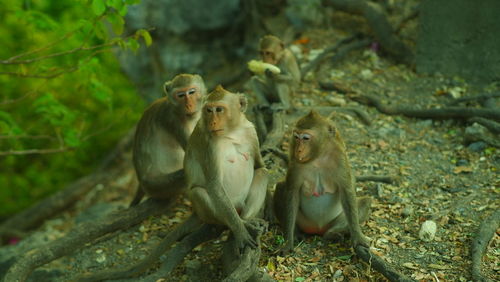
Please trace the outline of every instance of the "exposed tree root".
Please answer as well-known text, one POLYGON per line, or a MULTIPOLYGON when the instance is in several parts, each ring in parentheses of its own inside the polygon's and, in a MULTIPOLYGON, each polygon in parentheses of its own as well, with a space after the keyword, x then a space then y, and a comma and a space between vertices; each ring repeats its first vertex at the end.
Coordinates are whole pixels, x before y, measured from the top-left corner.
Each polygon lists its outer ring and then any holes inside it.
POLYGON ((4 281, 26 281, 32 271, 39 267, 65 255, 69 254, 85 245, 87 243, 91 242, 99 237, 117 230, 123 230, 141 222, 149 216, 163 213, 170 205, 164 202, 156 201, 150 199, 132 208, 116 211, 104 217, 103 219, 96 222, 86 222, 78 225, 64 237, 56 240, 48 244, 34 249, 19 257, 4 277, 4 281))
POLYGON ((369 251, 369 249, 360 245, 354 248, 356 254, 362 259, 366 262, 374 269, 386 277, 388 280, 401 282, 402 281, 415 281, 396 271, 393 267, 386 263, 383 259, 369 251))
POLYGON ((415 109, 408 107, 393 107, 383 104, 377 97, 366 94, 350 94, 349 97, 357 102, 373 106, 382 113, 389 115, 400 115, 417 118, 438 119, 467 119, 475 117, 481 117, 498 121, 500 120, 500 110, 494 109, 482 109, 466 107, 453 107, 434 109, 415 109))
POLYGON ((491 132, 495 134, 499 134, 500 132, 500 123, 487 119, 479 117, 473 117, 468 120, 468 122, 472 123, 476 122, 476 123, 480 124, 485 127, 491 132))
POLYGON ((480 224, 478 231, 472 242, 471 246, 472 266, 472 276, 473 280, 478 282, 489 281, 488 279, 483 276, 481 270, 481 266, 482 258, 486 249, 496 230, 499 226, 500 222, 500 210, 496 210, 480 224))
POLYGON ((340 47, 353 41, 359 37, 356 35, 354 36, 350 36, 340 40, 336 44, 332 46, 327 48, 303 68, 301 70, 302 77, 306 76, 306 74, 310 71, 314 71, 318 66, 321 62, 325 61, 328 57, 333 55, 333 52, 337 51, 340 47))
POLYGON ((267 222, 260 219, 253 219, 251 224, 252 228, 249 228, 249 233, 255 238, 259 245, 259 247, 254 249, 247 247, 245 248, 243 253, 239 256, 237 255, 238 249, 232 236, 225 245, 223 252, 223 265, 226 276, 223 281, 227 282, 252 281, 263 281, 257 279, 265 279, 266 274, 259 271, 258 266, 261 253, 260 244, 260 237, 267 229, 267 222))
POLYGON ((472 101, 476 101, 481 103, 483 101, 494 98, 498 98, 500 97, 500 93, 488 93, 490 94, 486 94, 471 96, 464 97, 456 99, 455 99, 449 102, 448 105, 451 106, 461 103, 469 102, 472 101))
POLYGON ((123 269, 105 271, 83 275, 76 278, 76 281, 83 282, 98 281, 123 278, 134 276, 143 272, 153 265, 158 258, 173 244, 180 239, 199 228, 202 224, 196 216, 192 215, 183 223, 170 232, 168 234, 152 251, 147 257, 135 264, 123 269))
MULTIPOLYGON (((149 282, 155 282, 162 278, 168 277, 168 276, 175 268, 178 264, 182 262, 185 256, 194 248, 202 243, 216 238, 220 235, 223 230, 220 226, 218 226, 203 224, 202 226, 182 239, 175 247, 170 250, 165 254, 166 258, 158 270, 152 274, 140 279, 140 281, 149 282)), ((124 280, 127 281, 138 281, 138 279, 134 278, 136 279, 124 280)))
POLYGON ((48 197, 31 207, 9 218, 0 225, 0 243, 16 233, 25 232, 42 224, 45 220, 69 207, 84 196, 98 184, 113 178, 120 170, 111 168, 117 160, 121 159, 122 154, 131 144, 132 140, 133 130, 131 130, 120 142, 115 150, 106 157, 98 169, 93 173, 79 179, 53 195, 48 197), (16 231, 14 234, 12 231, 16 231))
POLYGON ((388 21, 381 8, 372 2, 361 0, 324 0, 323 3, 333 6, 336 9, 346 12, 363 16, 368 21, 368 26, 372 29, 374 36, 381 46, 383 50, 399 62, 404 63, 412 66, 414 62, 414 56, 410 49, 396 36, 394 30, 388 21))

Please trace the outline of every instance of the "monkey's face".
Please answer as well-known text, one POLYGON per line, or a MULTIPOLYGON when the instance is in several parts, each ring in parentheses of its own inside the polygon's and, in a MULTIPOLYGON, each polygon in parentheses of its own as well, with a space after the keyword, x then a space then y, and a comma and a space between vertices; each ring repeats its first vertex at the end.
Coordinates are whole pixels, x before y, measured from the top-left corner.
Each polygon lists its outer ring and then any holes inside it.
POLYGON ((315 158, 316 153, 314 149, 315 148, 314 144, 316 140, 316 135, 314 131, 310 130, 296 130, 293 132, 292 153, 293 157, 297 162, 302 163, 306 163, 315 158))
POLYGON ((190 116, 196 113, 199 109, 200 99, 201 95, 200 92, 200 88, 196 85, 192 85, 182 88, 178 88, 173 91, 174 98, 179 106, 182 107, 186 115, 190 116))
POLYGON ((269 48, 261 48, 260 53, 260 55, 263 61, 270 64, 277 65, 279 61, 281 58, 281 54, 283 51, 281 47, 279 46, 272 46, 269 48))
POLYGON ((204 111, 203 113, 206 124, 205 124, 212 136, 221 136, 229 129, 228 127, 231 117, 229 109, 225 103, 217 102, 212 103, 207 103, 204 107, 204 111))

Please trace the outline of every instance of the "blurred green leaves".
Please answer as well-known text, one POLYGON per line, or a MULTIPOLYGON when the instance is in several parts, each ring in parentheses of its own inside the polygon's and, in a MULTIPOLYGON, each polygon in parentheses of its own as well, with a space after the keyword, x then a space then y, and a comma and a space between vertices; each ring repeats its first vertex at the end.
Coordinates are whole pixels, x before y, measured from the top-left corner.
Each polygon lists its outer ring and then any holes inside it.
POLYGON ((134 87, 122 73, 118 62, 112 51, 117 48, 136 51, 143 45, 148 47, 153 42, 148 30, 142 29, 127 37, 122 37, 128 5, 140 2, 136 0, 47 0, 29 1, 12 1, 1 10, 0 39, 2 43, 0 50, 0 82, 2 89, 0 100, 0 219, 23 208, 55 191, 80 176, 90 172, 124 133, 132 127, 141 115, 144 105, 137 95, 134 87), (60 153, 46 154, 41 152, 64 151, 60 153))

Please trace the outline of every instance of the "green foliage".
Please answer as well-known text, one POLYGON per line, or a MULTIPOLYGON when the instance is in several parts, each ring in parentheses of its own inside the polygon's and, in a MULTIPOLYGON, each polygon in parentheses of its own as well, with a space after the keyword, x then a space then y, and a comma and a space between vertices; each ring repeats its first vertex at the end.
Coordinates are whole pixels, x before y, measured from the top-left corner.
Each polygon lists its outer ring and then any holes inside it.
POLYGON ((141 30, 126 38, 118 37, 123 34, 128 5, 140 2, 135 0, 54 0, 20 0, 1 4, 0 13, 2 20, 0 27, 0 39, 2 43, 0 50, 0 83, 2 87, 0 98, 0 218, 21 210, 79 177, 92 171, 98 162, 139 118, 144 105, 137 95, 134 87, 121 72, 118 62, 112 52, 114 48, 139 49, 140 37, 148 47, 152 41, 148 30, 141 30), (52 151, 62 152, 47 154, 52 151))

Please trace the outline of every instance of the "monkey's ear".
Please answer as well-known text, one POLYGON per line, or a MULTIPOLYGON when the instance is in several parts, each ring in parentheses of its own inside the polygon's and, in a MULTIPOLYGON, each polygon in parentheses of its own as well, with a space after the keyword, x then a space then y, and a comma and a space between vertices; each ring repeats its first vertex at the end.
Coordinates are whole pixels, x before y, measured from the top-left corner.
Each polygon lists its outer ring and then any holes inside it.
POLYGON ((163 87, 163 91, 166 96, 170 95, 169 94, 170 89, 171 90, 172 81, 168 81, 164 83, 163 87))
POLYGON ((241 112, 245 112, 247 108, 248 104, 248 103, 247 99, 245 95, 240 93, 240 94, 237 95, 239 96, 240 110, 241 112))

